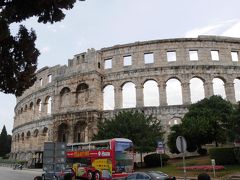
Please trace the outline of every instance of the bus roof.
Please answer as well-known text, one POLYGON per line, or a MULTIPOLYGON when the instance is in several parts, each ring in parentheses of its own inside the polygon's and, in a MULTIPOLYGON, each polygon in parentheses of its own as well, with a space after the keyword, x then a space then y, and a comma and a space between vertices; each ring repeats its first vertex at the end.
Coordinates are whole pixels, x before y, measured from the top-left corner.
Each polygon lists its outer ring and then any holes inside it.
POLYGON ((112 139, 98 140, 94 141, 84 142, 80 143, 82 142, 78 143, 70 143, 72 144, 68 143, 67 146, 81 145, 84 146, 86 145, 86 146, 90 144, 96 144, 110 142, 108 141, 114 140, 118 142, 133 142, 131 140, 124 138, 114 138, 112 139))

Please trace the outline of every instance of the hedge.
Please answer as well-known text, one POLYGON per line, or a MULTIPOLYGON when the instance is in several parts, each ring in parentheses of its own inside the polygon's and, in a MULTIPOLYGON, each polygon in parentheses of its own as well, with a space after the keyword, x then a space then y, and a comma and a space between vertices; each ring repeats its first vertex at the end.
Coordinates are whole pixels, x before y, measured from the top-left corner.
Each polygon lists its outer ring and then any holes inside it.
POLYGON ((161 154, 161 155, 156 153, 154 153, 152 154, 146 155, 144 158, 144 162, 147 168, 148 167, 154 167, 161 166, 161 156, 162 156, 162 165, 166 165, 167 161, 169 160, 169 156, 165 154, 161 154))
POLYGON ((211 159, 215 159, 216 165, 225 165, 236 164, 237 162, 237 160, 234 154, 234 148, 212 148, 209 150, 209 154, 211 159))

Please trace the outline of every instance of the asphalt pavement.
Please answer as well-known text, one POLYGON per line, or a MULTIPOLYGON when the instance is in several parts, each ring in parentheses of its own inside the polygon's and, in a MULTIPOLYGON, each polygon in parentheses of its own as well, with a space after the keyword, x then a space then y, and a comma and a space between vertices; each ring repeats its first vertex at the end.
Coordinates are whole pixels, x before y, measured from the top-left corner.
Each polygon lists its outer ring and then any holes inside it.
POLYGON ((14 170, 12 168, 8 167, 0 167, 0 180, 32 180, 37 176, 41 176, 43 171, 41 170, 43 169, 26 169, 18 170, 20 169, 14 170))

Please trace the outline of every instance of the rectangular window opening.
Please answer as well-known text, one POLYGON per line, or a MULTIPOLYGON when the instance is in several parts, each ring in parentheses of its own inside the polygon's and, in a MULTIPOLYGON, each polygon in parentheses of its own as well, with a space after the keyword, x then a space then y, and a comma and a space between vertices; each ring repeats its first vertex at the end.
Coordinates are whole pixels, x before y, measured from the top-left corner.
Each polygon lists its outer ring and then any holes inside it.
POLYGON ((106 59, 104 62, 104 69, 111 69, 112 67, 112 59, 106 59))
POLYGON ((154 57, 153 53, 145 53, 144 56, 144 63, 147 64, 154 63, 154 57))
POLYGON ((190 61, 198 61, 198 51, 196 50, 190 50, 189 53, 190 61))
POLYGON ((232 51, 231 53, 232 61, 237 62, 238 60, 238 52, 236 51, 232 51))
POLYGON ((132 65, 132 56, 124 56, 124 66, 128 66, 132 65))
POLYGON ((219 51, 217 50, 212 50, 211 53, 211 57, 213 61, 219 61, 219 51))
POLYGON ((169 62, 176 61, 176 51, 168 51, 167 54, 167 61, 169 62))

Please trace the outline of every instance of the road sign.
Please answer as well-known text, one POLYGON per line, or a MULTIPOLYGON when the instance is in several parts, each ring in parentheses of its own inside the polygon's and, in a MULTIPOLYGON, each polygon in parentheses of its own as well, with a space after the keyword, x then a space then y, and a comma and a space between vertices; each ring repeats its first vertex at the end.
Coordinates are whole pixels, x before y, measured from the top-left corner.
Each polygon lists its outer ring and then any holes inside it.
POLYGON ((178 136, 176 140, 176 144, 178 151, 182 153, 186 152, 187 146, 187 144, 185 138, 182 136, 178 136))

